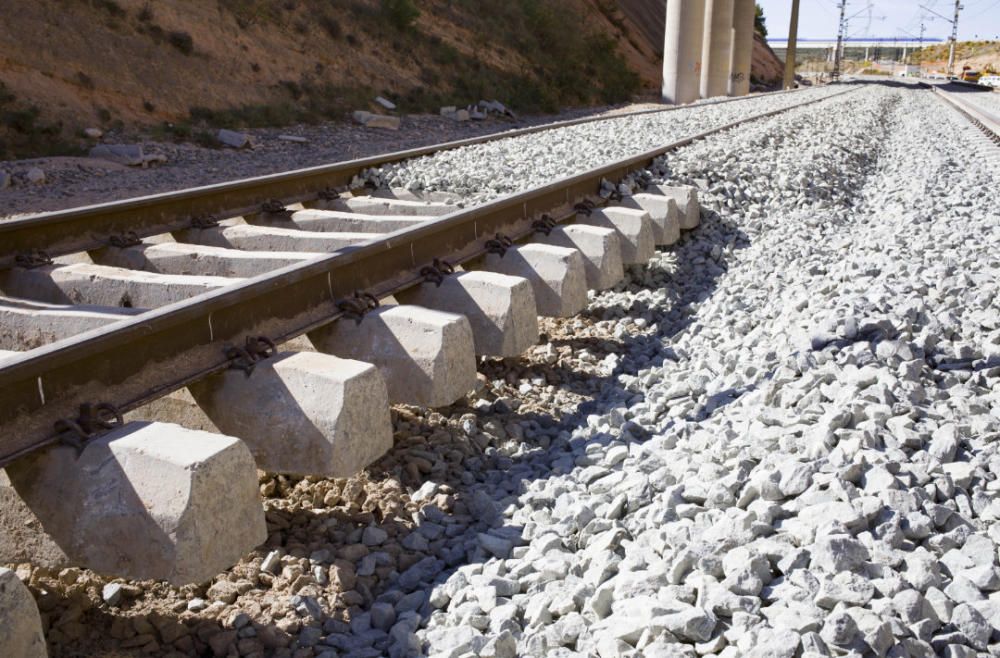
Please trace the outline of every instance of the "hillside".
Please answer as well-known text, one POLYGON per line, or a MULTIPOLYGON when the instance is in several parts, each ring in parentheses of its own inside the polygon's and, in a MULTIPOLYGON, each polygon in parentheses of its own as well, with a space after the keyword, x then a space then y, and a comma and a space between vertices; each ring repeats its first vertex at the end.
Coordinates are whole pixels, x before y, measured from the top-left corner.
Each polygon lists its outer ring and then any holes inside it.
POLYGON ((439 107, 496 98, 520 112, 552 112, 562 107, 623 102, 642 94, 653 98, 659 90, 663 0, 515 0, 486 3, 468 0, 176 0, 168 3, 145 0, 0 0, 0 159, 71 152, 83 146, 82 130, 147 127, 164 139, 190 139, 202 127, 259 127, 342 118, 355 109, 372 109, 372 99, 380 94, 394 100, 402 113, 436 112, 439 107))
MULTIPOLYGON (((956 52, 955 65, 956 71, 961 71, 962 67, 966 65, 978 70, 1000 72, 1000 42, 994 41, 967 41, 956 43, 956 52)), ((949 48, 948 44, 939 44, 912 51, 910 61, 915 63, 919 62, 928 67, 937 67, 944 71, 947 66, 949 48)))

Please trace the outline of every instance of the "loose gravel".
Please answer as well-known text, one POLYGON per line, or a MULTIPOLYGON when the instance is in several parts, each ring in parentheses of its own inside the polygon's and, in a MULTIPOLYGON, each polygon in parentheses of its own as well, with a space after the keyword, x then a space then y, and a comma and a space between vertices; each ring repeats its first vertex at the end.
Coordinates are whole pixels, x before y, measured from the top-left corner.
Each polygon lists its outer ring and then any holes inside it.
POLYGON ((818 87, 790 94, 771 95, 712 105, 695 105, 667 113, 618 118, 598 123, 578 125, 534 135, 504 139, 430 155, 368 171, 364 177, 373 184, 419 191, 452 193, 462 197, 470 204, 485 202, 506 194, 519 192, 663 146, 677 140, 757 114, 785 108, 808 100, 826 97, 843 91, 843 87, 818 87))
POLYGON ((650 171, 654 179, 702 187, 703 224, 615 289, 593 297, 588 311, 573 319, 543 321, 545 342, 520 359, 482 361, 483 389, 465 402, 444 410, 394 409, 395 449, 366 472, 346 480, 261 476, 270 536, 265 546, 213 582, 184 588, 105 580, 85 571, 19 568, 37 596, 53 656, 192 655, 334 658, 349 656, 545 657, 774 656, 974 656, 1000 653, 1000 479, 1000 261, 1000 219, 990 190, 1000 184, 997 162, 966 157, 984 144, 982 134, 926 91, 867 85, 852 94, 726 132, 672 153, 650 171))

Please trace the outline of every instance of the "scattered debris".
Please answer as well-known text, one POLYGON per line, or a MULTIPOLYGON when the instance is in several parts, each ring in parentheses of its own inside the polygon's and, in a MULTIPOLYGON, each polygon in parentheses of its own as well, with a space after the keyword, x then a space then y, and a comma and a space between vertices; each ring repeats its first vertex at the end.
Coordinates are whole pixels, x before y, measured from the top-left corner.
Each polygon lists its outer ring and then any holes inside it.
POLYGON ((276 138, 279 140, 301 144, 306 144, 310 142, 307 138, 293 135, 280 135, 276 138))
POLYGON ((401 122, 399 117, 380 115, 365 111, 354 111, 352 116, 355 122, 369 128, 383 128, 391 130, 399 130, 401 122))
POLYGON ((45 172, 41 169, 36 167, 28 170, 25 175, 25 178, 28 183, 34 185, 43 185, 46 181, 46 177, 45 172))
POLYGON ((224 145, 229 147, 238 149, 247 148, 253 148, 252 138, 249 134, 225 129, 220 129, 216 136, 217 140, 224 145))
POLYGON ((375 102, 382 106, 384 108, 388 110, 393 110, 397 109, 396 104, 381 96, 375 97, 375 102))
POLYGON ((158 161, 165 161, 165 157, 161 155, 154 155, 148 156, 144 154, 142 145, 127 145, 123 144, 111 145, 100 144, 94 147, 89 152, 89 157, 107 160, 129 166, 146 166, 149 162, 158 161))
POLYGON ((83 131, 85 136, 92 139, 98 139, 102 137, 104 132, 99 129, 91 127, 92 128, 87 128, 83 131))

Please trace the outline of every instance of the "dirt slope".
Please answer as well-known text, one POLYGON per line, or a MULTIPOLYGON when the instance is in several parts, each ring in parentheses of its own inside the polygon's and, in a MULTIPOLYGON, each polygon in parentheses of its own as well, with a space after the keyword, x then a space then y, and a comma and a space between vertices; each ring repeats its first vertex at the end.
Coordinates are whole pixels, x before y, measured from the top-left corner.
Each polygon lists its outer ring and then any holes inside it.
POLYGON ((467 0, 175 0, 168 2, 137 0, 0 0, 0 115, 33 128, 61 121, 67 129, 176 122, 236 108, 254 124, 281 123, 304 117, 329 118, 367 105, 375 93, 399 99, 403 111, 437 110, 438 105, 475 102, 487 94, 527 111, 550 110, 566 105, 626 101, 649 83, 656 68, 653 52, 641 52, 600 9, 601 0, 513 0, 499 4, 467 0), (411 25, 407 7, 420 7, 411 25), (37 116, 22 115, 33 105, 37 116))

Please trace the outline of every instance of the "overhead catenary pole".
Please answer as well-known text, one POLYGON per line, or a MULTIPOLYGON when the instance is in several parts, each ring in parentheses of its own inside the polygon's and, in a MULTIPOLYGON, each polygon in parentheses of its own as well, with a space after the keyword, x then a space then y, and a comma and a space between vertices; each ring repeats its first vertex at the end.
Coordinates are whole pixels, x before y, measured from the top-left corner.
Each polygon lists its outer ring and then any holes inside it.
POLYGON ((957 37, 957 33, 959 14, 962 7, 959 0, 955 0, 955 5, 954 18, 952 22, 952 31, 950 39, 949 56, 947 73, 950 78, 954 74, 954 65, 957 37))
POLYGON ((845 27, 846 0, 842 0, 839 4, 840 12, 838 31, 837 45, 835 51, 834 67, 831 76, 833 80, 838 80, 840 73, 842 58, 842 50, 845 27))
POLYGON ((792 6, 785 61, 785 68, 783 84, 783 89, 792 89, 794 84, 798 21, 799 11, 799 0, 792 0, 792 6))

